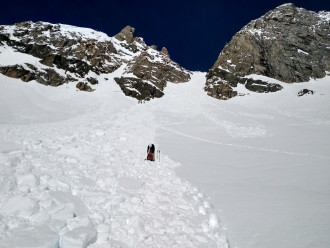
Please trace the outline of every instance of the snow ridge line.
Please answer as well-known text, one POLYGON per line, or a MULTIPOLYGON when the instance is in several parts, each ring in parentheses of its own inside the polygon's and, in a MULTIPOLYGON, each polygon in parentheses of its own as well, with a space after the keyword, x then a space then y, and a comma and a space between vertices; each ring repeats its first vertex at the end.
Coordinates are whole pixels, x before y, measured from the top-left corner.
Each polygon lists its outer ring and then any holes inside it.
POLYGON ((193 139, 198 140, 205 142, 214 144, 218 145, 229 146, 239 147, 249 149, 258 150, 268 152, 279 153, 292 155, 310 157, 315 158, 326 159, 330 159, 330 157, 328 156, 324 156, 314 155, 306 153, 300 153, 284 151, 279 150, 275 149, 260 148, 256 147, 243 145, 235 144, 228 144, 220 142, 212 141, 189 135, 179 132, 163 127, 159 127, 162 129, 179 135, 193 139))

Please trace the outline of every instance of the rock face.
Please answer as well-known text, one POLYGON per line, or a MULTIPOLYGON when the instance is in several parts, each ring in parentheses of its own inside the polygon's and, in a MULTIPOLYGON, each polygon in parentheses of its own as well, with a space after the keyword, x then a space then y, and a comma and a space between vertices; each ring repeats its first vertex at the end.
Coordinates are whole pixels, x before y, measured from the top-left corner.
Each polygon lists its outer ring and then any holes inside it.
POLYGON ((238 92, 233 89, 239 84, 245 85, 245 88, 249 90, 254 92, 261 93, 275 92, 280 90, 283 88, 281 85, 274 83, 270 83, 260 80, 255 80, 251 78, 240 77, 235 74, 219 68, 209 70, 206 76, 206 83, 204 89, 208 95, 221 100, 227 100, 238 95, 238 92))
POLYGON ((120 77, 122 78, 115 78, 115 80, 121 88, 125 95, 127 96, 131 96, 139 100, 149 100, 152 98, 158 98, 163 97, 164 93, 151 84, 140 79, 134 78, 124 77, 120 77))
MULTIPOLYGON (((321 12, 317 13, 296 7, 292 4, 284 4, 270 11, 258 19, 252 21, 236 34, 228 44, 223 49, 214 65, 208 74, 208 78, 214 73, 213 70, 219 68, 235 75, 238 79, 246 76, 250 74, 259 74, 285 82, 290 83, 307 81, 311 78, 321 78, 326 75, 326 71, 330 71, 330 12, 321 12)), ((213 77, 213 83, 209 81, 206 86, 213 84, 213 87, 218 87, 223 84, 221 77, 217 79, 213 77)), ((233 94, 228 95, 224 94, 223 98, 229 99, 233 94)), ((206 91, 211 94, 210 87, 206 87, 206 91)), ((272 86, 270 89, 280 88, 272 86)), ((249 90, 251 86, 246 85, 249 90)))
MULTIPOLYGON (((122 77, 132 78, 132 74, 142 85, 149 83, 161 91, 166 87, 167 82, 179 83, 186 82, 190 79, 190 72, 186 70, 176 63, 170 60, 167 49, 163 48, 160 52, 146 45, 142 38, 134 37, 134 28, 127 26, 113 37, 109 37, 105 34, 91 29, 59 24, 54 24, 43 22, 24 22, 9 26, 0 26, 0 50, 13 52, 20 59, 22 53, 36 58, 33 65, 23 59, 19 64, 8 61, 4 64, 0 64, 0 73, 10 77, 19 78, 26 83, 33 80, 45 85, 56 86, 75 81, 79 90, 93 92, 92 86, 99 83, 100 78, 111 78, 110 74, 120 67, 124 67, 122 77)), ((135 94, 129 95, 141 100, 142 95, 146 100, 155 97, 159 97, 163 94, 156 94, 147 87, 139 87, 141 91, 146 90, 146 92, 140 92, 140 97, 135 94)), ((122 88, 128 84, 121 84, 122 88)))
POLYGON ((119 40, 120 41, 124 41, 124 40, 128 43, 132 43, 134 39, 134 34, 135 30, 134 28, 130 26, 126 26, 125 28, 121 30, 121 32, 116 35, 115 34, 115 38, 119 40))

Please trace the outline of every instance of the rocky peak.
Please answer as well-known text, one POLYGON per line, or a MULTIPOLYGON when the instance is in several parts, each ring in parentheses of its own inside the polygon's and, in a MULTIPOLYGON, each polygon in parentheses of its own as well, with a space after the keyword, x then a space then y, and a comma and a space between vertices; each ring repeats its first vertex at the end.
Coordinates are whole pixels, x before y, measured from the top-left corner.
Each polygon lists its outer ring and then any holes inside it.
MULTIPOLYGON (((280 6, 268 12, 258 19, 252 21, 235 34, 231 41, 225 46, 211 70, 218 68, 229 72, 240 78, 245 77, 251 74, 259 74, 285 82, 290 83, 307 81, 311 78, 321 78, 326 75, 326 71, 330 71, 330 24, 330 12, 321 12, 317 13, 296 7, 291 3, 280 6)), ((214 79, 212 85, 219 81, 214 79)))
POLYGON ((151 45, 150 48, 156 51, 158 50, 158 49, 157 45, 151 45))
POLYGON ((15 58, 0 65, 0 73, 10 77, 19 78, 25 82, 34 80, 42 84, 53 86, 59 86, 66 83, 74 82, 78 90, 93 92, 93 85, 98 84, 100 80, 104 80, 121 66, 124 68, 124 72, 116 81, 120 86, 125 94, 136 98, 140 100, 163 96, 162 90, 166 87, 167 82, 179 83, 186 82, 190 79, 190 73, 175 62, 171 61, 164 51, 160 52, 147 46, 142 38, 134 36, 134 27, 127 26, 112 38, 101 32, 86 28, 81 28, 68 25, 39 22, 23 22, 9 26, 0 24, 0 56, 6 52, 12 53, 15 58), (30 56, 35 58, 24 60, 30 56), (28 62, 35 60, 34 64, 28 62))
POLYGON ((166 47, 163 47, 160 52, 160 54, 161 54, 169 58, 170 58, 169 52, 168 51, 166 47))
POLYGON ((134 34, 135 30, 134 28, 130 26, 127 26, 124 28, 116 35, 114 37, 120 41, 124 41, 124 40, 128 43, 132 43, 134 40, 134 34))

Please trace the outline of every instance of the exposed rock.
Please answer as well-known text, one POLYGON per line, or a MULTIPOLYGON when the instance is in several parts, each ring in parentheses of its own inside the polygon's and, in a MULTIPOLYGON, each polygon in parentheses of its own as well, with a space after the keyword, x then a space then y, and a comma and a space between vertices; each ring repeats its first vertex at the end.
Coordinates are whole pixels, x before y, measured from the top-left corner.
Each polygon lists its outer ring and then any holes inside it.
POLYGON ((65 78, 58 74, 55 70, 51 69, 46 69, 45 72, 39 72, 38 74, 38 78, 37 76, 36 81, 42 84, 52 86, 57 86, 61 85, 65 83, 65 78))
POLYGON ((113 44, 110 40, 100 41, 96 39, 86 38, 81 34, 73 31, 68 34, 61 30, 62 26, 58 24, 57 25, 40 22, 37 23, 26 22, 15 24, 13 36, 20 39, 18 42, 17 39, 11 39, 5 28, 1 31, 0 38, 0 44, 5 43, 20 52, 29 54, 40 59, 40 63, 47 66, 52 67, 56 65, 57 68, 66 70, 76 74, 82 78, 91 71, 97 74, 104 73, 110 73, 119 68, 122 63, 114 55, 118 53, 113 44))
POLYGON ((130 43, 132 44, 121 43, 120 45, 130 51, 134 53, 138 52, 139 51, 138 47, 134 44, 130 43))
POLYGON ((82 82, 78 82, 76 85, 76 88, 82 91, 84 91, 91 92, 95 90, 93 89, 86 83, 82 82))
POLYGON ((135 78, 123 77, 119 78, 114 78, 126 96, 130 96, 135 98, 139 100, 149 100, 152 98, 158 98, 163 97, 164 93, 149 83, 148 83, 143 80, 135 78))
POLYGON ((26 64, 29 68, 27 69, 20 65, 16 65, 3 67, 0 67, 0 73, 1 73, 9 77, 15 78, 19 78, 24 82, 28 82, 32 80, 36 80, 37 82, 45 85, 54 86, 58 86, 71 81, 77 80, 73 78, 69 75, 68 74, 66 79, 60 75, 54 70, 50 68, 49 69, 41 70, 37 70, 34 66, 30 64, 26 64))
POLYGON ((224 48, 220 54, 216 62, 212 68, 220 67, 242 77, 251 74, 258 74, 267 76, 285 82, 300 82, 307 81, 311 78, 321 78, 325 76, 325 71, 330 71, 330 41, 329 37, 330 29, 328 18, 330 14, 329 12, 321 12, 317 13, 300 8, 296 8, 293 4, 284 4, 270 11, 260 18, 251 22, 235 35, 230 42, 224 48))
POLYGON ((278 84, 265 82, 261 80, 255 80, 251 78, 247 78, 245 84, 245 88, 249 90, 254 92, 261 93, 276 92, 282 89, 284 88, 282 86, 278 84))
POLYGON ((281 81, 290 83, 307 81, 311 78, 321 78, 326 75, 326 71, 330 71, 330 41, 329 37, 330 31, 330 27, 329 22, 330 12, 321 12, 317 13, 300 8, 296 8, 293 4, 284 4, 270 11, 260 18, 252 21, 236 34, 229 43, 225 45, 217 60, 212 68, 208 73, 205 89, 210 94, 218 97, 219 91, 223 95, 219 98, 229 99, 233 95, 228 87, 236 87, 237 83, 244 81, 247 89, 257 92, 273 92, 282 89, 281 85, 257 81, 250 79, 245 80, 244 77, 251 74, 258 74, 273 78, 281 81), (224 69, 221 72, 216 69, 224 69))
POLYGON ((157 51, 158 48, 157 45, 151 45, 150 48, 157 51))
POLYGON ((168 51, 166 47, 163 47, 161 51, 160 50, 160 54, 165 56, 169 58, 170 58, 169 52, 168 51))
POLYGON ((97 79, 92 77, 87 77, 89 78, 86 78, 89 83, 93 85, 98 84, 98 80, 97 79))
POLYGON ((128 73, 133 73, 137 77, 141 79, 150 81, 151 82, 160 89, 163 90, 166 86, 167 82, 171 82, 175 83, 186 82, 190 80, 190 75, 188 71, 184 69, 179 65, 174 62, 156 55, 153 55, 147 52, 143 52, 131 61, 128 65, 127 70, 128 73))
POLYGON ((120 41, 124 41, 125 39, 127 43, 132 43, 134 39, 134 33, 135 29, 134 28, 130 26, 126 26, 125 28, 120 31, 116 36, 115 34, 115 38, 119 40, 120 41))
POLYGON ((19 78, 23 77, 28 74, 30 73, 30 71, 23 68, 23 66, 19 65, 15 65, 11 66, 8 66, 0 67, 0 71, 3 75, 14 78, 19 78))
POLYGON ((233 73, 224 70, 219 68, 209 70, 206 76, 206 83, 204 89, 208 95, 221 100, 227 100, 238 95, 238 92, 233 89, 233 88, 237 87, 238 83, 245 85, 245 88, 249 90, 254 92, 261 93, 275 92, 280 90, 283 88, 280 84, 270 83, 260 80, 255 80, 251 78, 238 77, 233 73))
POLYGON ((134 28, 127 26, 119 33, 114 37, 108 37, 103 33, 88 29, 81 33, 81 28, 77 29, 72 26, 39 22, 35 23, 31 22, 24 22, 9 26, 0 26, 0 46, 6 45, 17 52, 24 53, 40 59, 38 64, 33 65, 29 64, 0 66, 0 73, 11 77, 18 78, 25 82, 33 80, 45 85, 56 86, 71 82, 79 82, 76 88, 86 91, 93 91, 89 85, 94 85, 99 83, 95 75, 105 74, 98 78, 108 78, 108 74, 113 72, 121 66, 124 66, 123 78, 126 74, 133 73, 139 80, 133 80, 129 81, 144 92, 139 95, 134 94, 130 94, 130 96, 146 99, 161 96, 160 92, 165 88, 168 82, 178 83, 187 82, 190 78, 190 72, 186 70, 176 63, 170 60, 167 49, 164 47, 160 53, 154 45, 150 47, 145 44, 142 38, 134 37, 134 28), (157 91, 152 88, 153 86, 157 91))
POLYGON ((298 92, 298 97, 302 96, 306 94, 312 94, 312 96, 315 92, 312 90, 304 89, 298 92))

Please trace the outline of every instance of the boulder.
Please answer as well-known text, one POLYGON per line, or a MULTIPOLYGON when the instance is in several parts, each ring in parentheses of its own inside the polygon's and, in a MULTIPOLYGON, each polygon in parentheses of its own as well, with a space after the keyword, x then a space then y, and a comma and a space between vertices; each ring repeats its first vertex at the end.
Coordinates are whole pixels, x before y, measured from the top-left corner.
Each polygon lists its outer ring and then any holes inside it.
POLYGON ((302 96, 306 94, 311 94, 312 96, 315 92, 312 90, 306 89, 304 89, 298 92, 298 97, 302 96))
POLYGON ((95 90, 93 89, 86 83, 82 82, 78 82, 76 85, 76 88, 80 90, 81 91, 91 92, 95 90))

